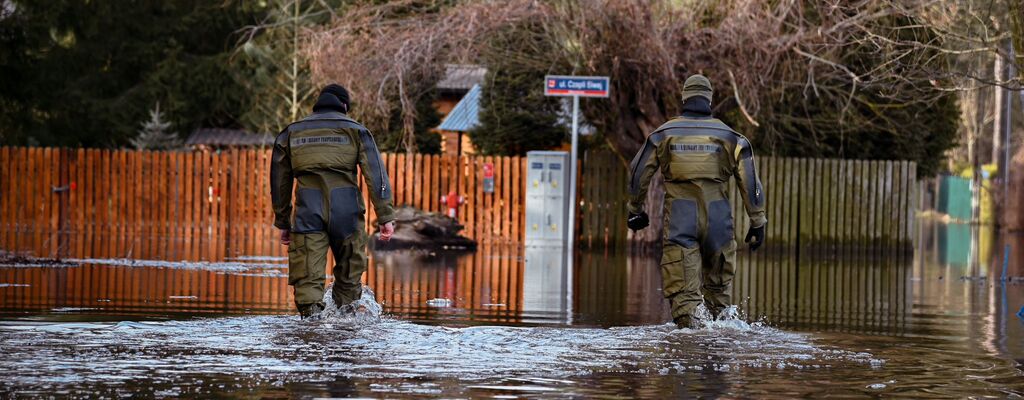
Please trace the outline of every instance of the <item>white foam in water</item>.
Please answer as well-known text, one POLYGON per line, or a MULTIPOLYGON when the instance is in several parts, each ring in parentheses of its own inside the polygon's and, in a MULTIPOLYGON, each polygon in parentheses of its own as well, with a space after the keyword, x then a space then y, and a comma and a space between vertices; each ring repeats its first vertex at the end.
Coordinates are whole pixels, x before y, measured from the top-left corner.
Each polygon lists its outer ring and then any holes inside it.
POLYGON ((325 288, 325 295, 324 297, 325 309, 321 314, 321 320, 333 322, 337 322, 355 325, 366 325, 380 322, 382 318, 382 306, 376 301, 374 292, 367 286, 362 286, 362 290, 361 297, 343 309, 339 309, 333 300, 331 293, 333 283, 325 288))
POLYGON ((196 261, 175 261, 153 260, 121 259, 104 259, 84 258, 82 259, 66 259, 65 262, 76 264, 85 264, 106 265, 124 267, 150 267, 174 269, 214 271, 223 272, 245 272, 254 270, 271 269, 278 269, 288 266, 282 263, 260 262, 218 262, 196 261))
POLYGON ((726 308, 716 317, 712 316, 706 306, 702 303, 697 308, 693 316, 694 328, 679 329, 683 331, 705 330, 728 329, 742 331, 748 331, 754 328, 763 326, 757 322, 752 325, 746 321, 737 306, 733 305, 726 308))
POLYGON ((570 382, 598 374, 669 375, 712 371, 743 374, 758 370, 811 370, 827 368, 860 368, 873 362, 873 355, 817 345, 809 334, 791 333, 730 317, 704 323, 701 328, 678 330, 673 324, 606 328, 476 326, 462 328, 414 324, 382 317, 382 307, 366 286, 355 304, 363 310, 354 314, 337 310, 329 294, 324 299, 327 306, 320 320, 300 321, 295 315, 204 318, 180 321, 133 321, 89 323, 34 323, 0 324, 0 351, 18 355, 0 361, 0 379, 14 380, 23 385, 112 385, 106 376, 162 377, 168 379, 188 379, 195 374, 253 377, 263 381, 286 381, 333 380, 339 375, 354 379, 395 379, 409 382, 449 377, 480 381, 482 385, 545 386, 567 385, 534 379, 570 382), (510 382, 508 378, 528 378, 528 382, 510 382))

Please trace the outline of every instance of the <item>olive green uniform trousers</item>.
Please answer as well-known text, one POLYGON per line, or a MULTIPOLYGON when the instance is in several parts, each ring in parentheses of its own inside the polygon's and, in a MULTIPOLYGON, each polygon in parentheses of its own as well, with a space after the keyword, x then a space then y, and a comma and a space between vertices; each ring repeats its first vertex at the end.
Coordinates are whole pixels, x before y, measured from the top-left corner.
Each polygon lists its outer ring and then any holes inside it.
POLYGON ((324 297, 326 276, 325 272, 328 249, 330 249, 334 259, 332 297, 336 305, 346 305, 358 299, 361 295, 361 276, 366 271, 368 263, 365 248, 368 236, 363 230, 345 239, 331 239, 326 232, 304 233, 291 233, 291 243, 289 247, 289 284, 294 287, 295 302, 299 305, 307 305, 321 302, 324 297))
POLYGON ((661 265, 664 296, 669 299, 674 319, 686 323, 685 319, 694 315, 699 305, 703 302, 713 316, 732 304, 732 282, 735 272, 735 260, 736 244, 734 237, 733 221, 730 202, 725 195, 726 188, 724 184, 708 181, 699 181, 667 185, 665 207, 665 237, 661 265))

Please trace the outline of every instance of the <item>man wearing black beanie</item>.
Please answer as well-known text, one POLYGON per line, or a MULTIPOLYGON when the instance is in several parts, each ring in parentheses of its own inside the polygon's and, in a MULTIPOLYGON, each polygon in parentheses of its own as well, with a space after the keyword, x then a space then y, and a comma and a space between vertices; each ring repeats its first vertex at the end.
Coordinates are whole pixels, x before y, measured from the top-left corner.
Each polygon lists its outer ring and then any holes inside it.
POLYGON ((390 183, 380 154, 370 131, 347 115, 350 109, 349 92, 341 85, 331 84, 322 89, 310 115, 289 125, 275 140, 271 163, 271 195, 275 218, 274 226, 281 230, 281 243, 289 246, 289 284, 293 286, 296 305, 303 319, 318 316, 324 308, 325 274, 327 250, 331 250, 335 260, 332 299, 341 311, 354 311, 350 305, 362 295, 361 277, 367 267, 365 248, 369 237, 365 231, 365 207, 358 188, 357 170, 361 171, 377 215, 381 240, 388 241, 394 232, 394 214, 390 183), (293 186, 297 181, 293 209, 293 186))
POLYGON ((328 108, 343 113, 348 113, 351 108, 349 93, 346 88, 338 84, 329 84, 322 89, 316 105, 314 105, 313 110, 315 112, 322 108, 328 108), (325 94, 333 95, 334 99, 324 97, 325 94), (341 107, 334 108, 334 105, 340 103, 341 107))

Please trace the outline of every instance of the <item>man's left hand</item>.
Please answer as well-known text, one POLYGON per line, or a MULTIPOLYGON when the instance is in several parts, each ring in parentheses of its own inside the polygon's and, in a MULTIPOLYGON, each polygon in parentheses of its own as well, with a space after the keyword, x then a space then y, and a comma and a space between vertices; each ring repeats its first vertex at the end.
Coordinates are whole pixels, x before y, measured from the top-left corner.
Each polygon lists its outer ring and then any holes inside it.
POLYGON ((627 224, 628 228, 634 231, 637 231, 646 228, 649 224, 649 218, 646 212, 641 211, 640 213, 635 214, 631 213, 628 215, 627 224))
POLYGON ((388 242, 394 234, 395 226, 394 220, 380 226, 380 234, 379 236, 381 241, 388 242))

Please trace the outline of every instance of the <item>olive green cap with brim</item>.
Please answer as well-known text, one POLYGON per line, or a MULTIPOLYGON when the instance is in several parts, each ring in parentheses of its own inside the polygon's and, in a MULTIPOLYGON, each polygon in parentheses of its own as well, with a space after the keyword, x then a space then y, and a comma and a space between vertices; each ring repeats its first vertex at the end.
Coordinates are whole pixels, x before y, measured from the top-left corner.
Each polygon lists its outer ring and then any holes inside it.
POLYGON ((702 96, 711 101, 713 94, 713 89, 710 80, 706 77, 700 74, 696 74, 688 77, 684 83, 681 100, 685 102, 688 98, 696 96, 702 96))

